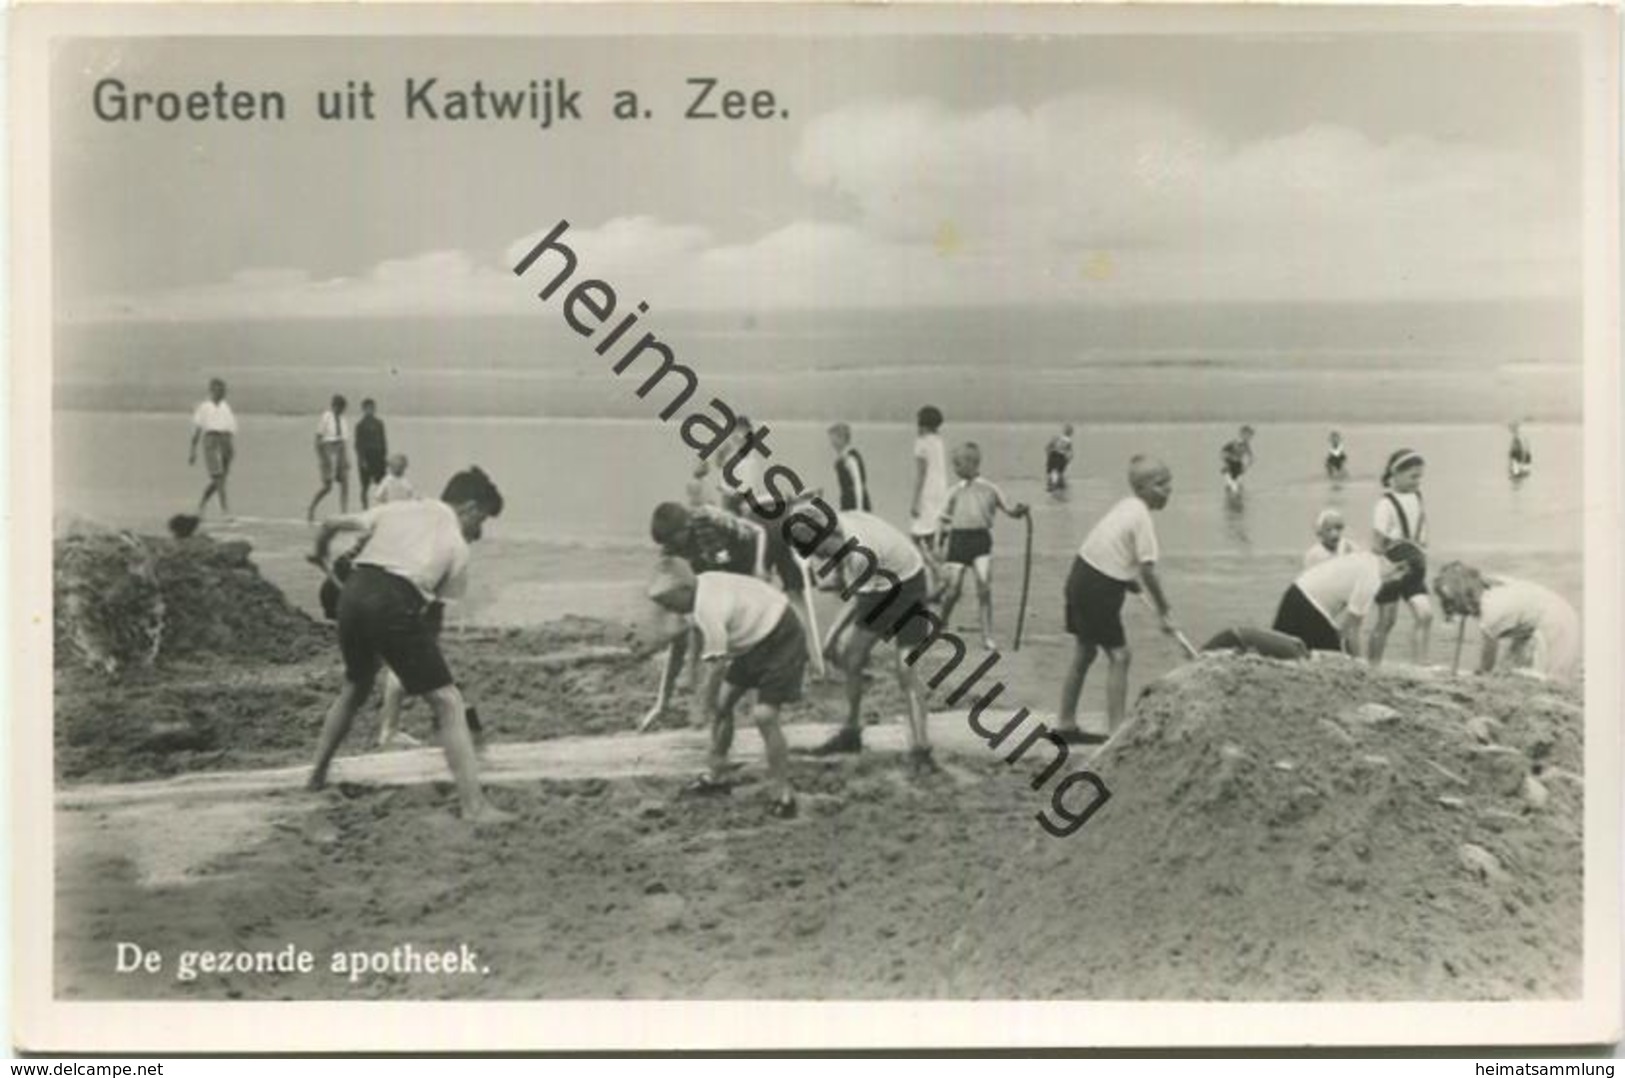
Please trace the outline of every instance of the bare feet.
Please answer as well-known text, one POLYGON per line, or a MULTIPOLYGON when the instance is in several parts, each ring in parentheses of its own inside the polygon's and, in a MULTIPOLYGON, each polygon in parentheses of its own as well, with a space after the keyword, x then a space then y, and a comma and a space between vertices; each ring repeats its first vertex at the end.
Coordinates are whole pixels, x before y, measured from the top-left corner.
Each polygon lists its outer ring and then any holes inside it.
POLYGON ((501 810, 487 802, 471 812, 465 809, 463 815, 465 820, 478 828, 495 827, 515 823, 519 818, 514 814, 501 810))

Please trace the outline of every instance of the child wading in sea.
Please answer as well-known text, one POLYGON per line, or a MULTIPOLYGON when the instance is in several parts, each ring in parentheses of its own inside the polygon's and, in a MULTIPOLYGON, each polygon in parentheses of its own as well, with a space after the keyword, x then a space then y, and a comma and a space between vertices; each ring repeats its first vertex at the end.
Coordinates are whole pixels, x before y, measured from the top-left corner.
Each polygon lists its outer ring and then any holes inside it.
POLYGON ((944 625, 951 625, 952 612, 962 592, 964 571, 969 567, 975 574, 984 647, 989 651, 997 650, 993 635, 991 564, 992 527, 996 513, 1001 511, 1014 518, 1025 516, 1029 509, 1023 504, 1010 505, 999 488, 980 476, 981 452, 976 443, 964 443, 953 452, 953 466, 960 481, 950 491, 947 505, 941 519, 946 534, 941 546, 946 582, 940 617, 944 625))
POLYGON ((1101 650, 1108 657, 1107 708, 1109 733, 1119 729, 1126 712, 1130 654, 1120 612, 1127 593, 1144 587, 1156 607, 1163 632, 1172 635, 1178 631, 1154 565, 1160 553, 1150 513, 1165 507, 1171 495, 1172 479, 1169 467, 1158 459, 1136 456, 1129 463, 1129 481, 1133 494, 1115 504, 1089 533, 1072 564, 1065 590, 1065 621, 1067 632, 1075 638, 1074 654, 1063 687, 1056 732, 1063 739, 1074 743, 1105 740, 1080 730, 1077 718, 1078 703, 1088 670, 1101 650))
POLYGON ((1052 492, 1058 491, 1066 487, 1066 474, 1074 455, 1074 447, 1073 442, 1074 424, 1068 423, 1063 426, 1062 432, 1051 439, 1046 447, 1046 490, 1052 492))
POLYGON ((1252 464, 1254 457, 1251 445, 1254 429, 1248 425, 1243 425, 1239 430, 1237 439, 1225 443, 1221 450, 1221 470, 1228 494, 1235 498, 1242 493, 1242 477, 1252 464))
POLYGON ((1530 474, 1532 463, 1532 453, 1528 441, 1523 434, 1519 423, 1515 422, 1508 425, 1511 436, 1508 465, 1510 478, 1515 481, 1524 479, 1530 474))
POLYGON ((1479 672, 1489 672, 1497 668, 1501 643, 1509 644, 1508 665, 1515 668, 1525 666, 1542 676, 1566 681, 1576 675, 1581 654, 1580 621, 1575 609, 1553 591, 1534 583, 1501 576, 1486 576, 1476 568, 1452 561, 1440 569, 1434 587, 1446 616, 1478 617, 1482 638, 1479 672))
POLYGON ((1332 430, 1329 435, 1327 452, 1324 464, 1327 477, 1334 480, 1346 479, 1347 471, 1348 453, 1340 431, 1332 430))
MULTIPOLYGON (((711 739, 707 771, 684 791, 690 795, 712 795, 728 793, 727 762, 734 734, 734 710, 747 691, 757 690, 752 715, 763 741, 767 760, 771 815, 781 818, 795 817, 798 808, 788 775, 788 747, 778 721, 781 706, 801 699, 808 652, 801 623, 784 594, 758 578, 725 572, 695 573, 681 558, 663 557, 647 594, 662 608, 684 616, 699 632, 704 661, 722 670, 723 691, 719 702, 709 709, 711 739)), ((688 624, 673 626, 673 639, 687 635, 688 624)))
MULTIPOLYGON (((1376 502, 1373 512, 1373 551, 1384 554, 1392 543, 1407 541, 1416 544, 1425 554, 1427 542, 1427 519, 1420 488, 1426 464, 1421 455, 1410 449, 1399 449, 1389 456, 1382 479, 1385 492, 1376 502)), ((1371 636, 1369 651, 1370 660, 1374 665, 1382 661, 1388 636, 1397 620, 1398 604, 1402 599, 1410 608, 1414 618, 1413 661, 1421 665, 1428 657, 1433 613, 1429 599, 1424 558, 1402 580, 1385 584, 1378 596, 1379 615, 1371 636)))
POLYGON ((1341 513, 1335 508, 1327 508, 1318 515, 1315 525, 1317 541, 1308 548, 1303 558, 1303 568, 1307 569, 1331 558, 1355 552, 1358 548, 1345 536, 1345 522, 1341 513))

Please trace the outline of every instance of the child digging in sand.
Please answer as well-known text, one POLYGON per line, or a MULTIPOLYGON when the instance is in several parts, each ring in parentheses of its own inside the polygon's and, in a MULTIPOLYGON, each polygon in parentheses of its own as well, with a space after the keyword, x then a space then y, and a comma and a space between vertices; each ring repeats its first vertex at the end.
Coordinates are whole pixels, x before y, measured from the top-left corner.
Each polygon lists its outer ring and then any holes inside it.
MULTIPOLYGON (((788 747, 778 721, 781 706, 800 700, 808 654, 804 632, 785 595, 760 579, 731 573, 711 572, 695 574, 683 559, 668 557, 662 559, 647 594, 662 608, 686 617, 700 633, 703 660, 722 669, 723 692, 709 716, 711 738, 707 771, 684 792, 695 797, 728 793, 727 762, 734 734, 734 710, 747 691, 754 689, 757 695, 752 715, 762 738, 767 760, 771 816, 792 819, 798 810, 788 774, 788 747)), ((686 634, 686 625, 675 631, 686 634)))
POLYGON ((455 779, 464 818, 476 823, 500 823, 512 818, 489 804, 480 785, 476 752, 465 717, 465 704, 442 654, 431 609, 436 602, 464 594, 471 542, 480 539, 485 521, 502 513, 503 497, 485 473, 476 466, 451 477, 440 499, 389 504, 324 522, 318 533, 314 559, 327 566, 331 542, 341 532, 359 532, 365 545, 341 591, 337 606, 338 640, 345 666, 345 684, 326 715, 308 787, 316 791, 325 787, 332 759, 371 693, 380 668, 386 666, 399 677, 406 693, 425 697, 432 708, 447 763, 455 779))
MULTIPOLYGON (((1400 449, 1391 454, 1381 479, 1386 492, 1376 501, 1373 513, 1373 550, 1383 554, 1393 543, 1405 541, 1416 544, 1425 554, 1427 542, 1426 515, 1420 488, 1425 468, 1423 456, 1410 449, 1400 449)), ((1381 663, 1388 637, 1397 619, 1399 601, 1403 599, 1410 608, 1414 617, 1413 661, 1420 665, 1428 657, 1433 613, 1429 600, 1424 559, 1402 580, 1385 584, 1378 597, 1379 615, 1370 640, 1369 655, 1372 664, 1381 663)))
POLYGON ((1025 517, 1029 508, 1022 504, 1010 505, 999 488, 980 476, 981 452, 976 443, 967 442, 954 450, 953 466, 960 481, 951 490, 940 521, 947 533, 939 556, 944 566, 945 587, 940 617, 944 624, 951 624, 952 612, 962 592, 964 572, 969 567, 975 575, 984 648, 989 651, 997 650, 993 635, 991 564, 992 527, 996 513, 1001 511, 1014 518, 1025 517))
POLYGON ((1075 558, 1065 588, 1066 631, 1076 639, 1072 660, 1063 686, 1056 733, 1070 743, 1100 742, 1106 738, 1080 730, 1076 712, 1087 672, 1101 650, 1108 657, 1107 710, 1109 732, 1116 732, 1125 718, 1130 656, 1120 612, 1127 593, 1144 587, 1156 607, 1162 632, 1173 635, 1178 632, 1154 565, 1160 552, 1150 513, 1164 509, 1171 495, 1172 479, 1168 466, 1155 458, 1137 455, 1130 460, 1128 478, 1133 493, 1114 505, 1088 535, 1075 558))
POLYGON ((1580 658, 1580 620, 1573 607, 1553 591, 1534 583, 1501 576, 1486 576, 1479 569, 1453 561, 1440 569, 1434 588, 1446 617, 1477 617, 1483 639, 1479 669, 1485 674, 1497 668, 1502 642, 1509 644, 1508 666, 1525 666, 1544 677, 1567 681, 1575 676, 1580 658))

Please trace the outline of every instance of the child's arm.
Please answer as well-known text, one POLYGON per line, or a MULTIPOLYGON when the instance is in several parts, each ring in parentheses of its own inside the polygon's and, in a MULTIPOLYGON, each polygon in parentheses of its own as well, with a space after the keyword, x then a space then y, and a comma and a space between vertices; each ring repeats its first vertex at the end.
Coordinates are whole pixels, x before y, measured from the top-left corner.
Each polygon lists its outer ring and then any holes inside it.
POLYGON ((1007 500, 1001 488, 994 484, 990 484, 994 491, 996 508, 1014 518, 1026 516, 1030 508, 1023 503, 1010 504, 1007 500))
POLYGON ((1365 652, 1364 634, 1362 630, 1364 620, 1362 616, 1345 612, 1340 629, 1344 652, 1357 659, 1364 658, 1365 652))
POLYGON ((189 464, 194 464, 196 460, 197 451, 202 432, 202 428, 194 424, 190 442, 189 457, 189 464))
POLYGON ((673 637, 667 649, 654 704, 638 723, 637 729, 641 732, 647 729, 665 715, 669 711, 671 694, 684 667, 687 653, 689 631, 686 627, 682 632, 673 637))
POLYGON ((1493 671, 1498 658, 1498 638, 1488 634, 1484 634, 1480 658, 1479 673, 1487 673, 1493 671))
POLYGON ((331 518, 324 520, 319 529, 315 543, 315 548, 312 560, 325 568, 328 564, 330 547, 333 540, 340 532, 370 532, 371 524, 360 515, 351 515, 331 518))
POLYGON ((1160 580, 1155 568, 1155 563, 1147 561, 1141 564, 1140 574, 1146 590, 1155 605, 1163 631, 1172 633, 1176 627, 1171 619, 1171 607, 1163 591, 1160 580))

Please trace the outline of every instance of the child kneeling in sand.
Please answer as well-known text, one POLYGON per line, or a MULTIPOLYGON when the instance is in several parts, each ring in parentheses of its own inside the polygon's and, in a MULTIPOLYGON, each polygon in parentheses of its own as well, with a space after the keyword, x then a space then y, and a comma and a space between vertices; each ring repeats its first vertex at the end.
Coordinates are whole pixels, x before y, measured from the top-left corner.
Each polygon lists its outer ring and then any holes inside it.
POLYGON ((800 700, 808 657, 805 634, 785 595, 760 579, 735 573, 709 572, 696 574, 680 557, 663 557, 647 595, 663 608, 688 617, 699 632, 705 662, 725 665, 723 694, 710 715, 711 743, 707 772, 684 792, 695 795, 725 794, 730 787, 725 774, 734 731, 734 709, 747 690, 757 690, 753 716, 766 750, 772 816, 794 818, 798 807, 788 779, 788 748, 778 721, 781 705, 800 700))
POLYGON ((503 496, 483 471, 475 467, 452 476, 439 499, 393 503, 323 522, 316 541, 315 560, 326 566, 332 541, 339 532, 361 532, 365 546, 340 594, 337 609, 338 639, 345 666, 345 685, 326 715, 308 787, 314 790, 324 788, 332 759, 370 694, 380 668, 386 666, 399 677, 407 694, 425 696, 433 711, 449 768, 455 778, 464 817, 478 823, 506 821, 512 817, 488 804, 479 782, 477 758, 465 717, 464 702, 439 647, 438 630, 431 613, 434 603, 465 593, 470 543, 481 538, 484 520, 501 515, 503 496))
POLYGON ((1074 654, 1064 683, 1055 733, 1071 744, 1105 740, 1078 727, 1077 708, 1087 672, 1101 650, 1108 657, 1107 710, 1109 731, 1115 732, 1125 719, 1130 656, 1120 612, 1127 593, 1145 587, 1156 607, 1162 632, 1174 636, 1178 631, 1154 565, 1160 553, 1150 513, 1165 507, 1171 495, 1172 479, 1168 466, 1157 459, 1137 455, 1131 459, 1128 476, 1133 494, 1115 504, 1088 535, 1075 558, 1065 588, 1066 631, 1075 638, 1074 654))
POLYGON ((944 624, 950 624, 952 612, 962 593, 964 572, 969 567, 975 574, 983 643, 986 651, 998 650, 993 637, 992 584, 991 578, 992 528, 997 511, 1001 511, 1014 518, 1024 517, 1029 509, 1023 504, 1011 505, 997 486, 980 476, 981 452, 976 443, 966 442, 954 451, 951 462, 960 481, 951 490, 940 520, 946 534, 939 559, 944 567, 945 586, 940 616, 944 624))
POLYGON ((1434 588, 1446 616, 1478 617, 1483 637, 1479 672, 1486 673, 1496 669, 1501 641, 1509 642, 1509 666, 1526 666, 1543 677, 1567 681, 1575 676, 1580 658, 1580 620, 1574 608, 1552 590, 1530 582, 1486 574, 1459 562, 1450 562, 1439 571, 1434 588))

